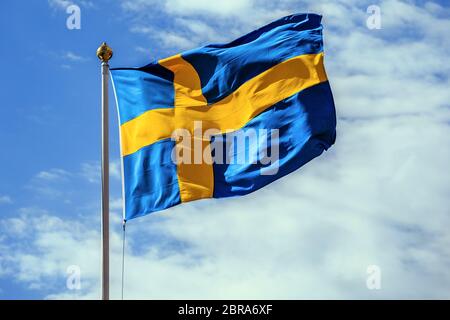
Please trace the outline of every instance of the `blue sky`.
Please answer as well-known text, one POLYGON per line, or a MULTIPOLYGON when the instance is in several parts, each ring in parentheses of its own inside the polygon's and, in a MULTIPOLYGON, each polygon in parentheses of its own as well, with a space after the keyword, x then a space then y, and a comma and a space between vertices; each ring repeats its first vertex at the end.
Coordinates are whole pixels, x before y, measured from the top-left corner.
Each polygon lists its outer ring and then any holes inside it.
MULTIPOLYGON (((252 195, 224 201, 207 200, 185 205, 133 221, 128 228, 126 298, 450 298, 450 235, 446 227, 450 222, 449 200, 450 120, 449 104, 450 8, 447 1, 271 1, 246 0, 236 1, 162 1, 144 0, 92 1, 40 0, 36 1, 2 1, 0 5, 1 63, 0 117, 3 121, 0 130, 0 299, 31 298, 96 298, 99 294, 99 254, 100 66, 94 52, 103 40, 114 49, 112 67, 137 66, 207 43, 229 41, 253 29, 290 13, 309 11, 324 14, 326 67, 336 102, 338 117, 338 138, 335 146, 322 156, 295 173, 252 195), (366 286, 368 265, 378 265, 382 273, 382 289, 369 291, 366 286), (66 269, 70 264, 81 267, 81 290, 66 289, 66 269), (81 12, 81 30, 68 30, 66 7, 72 3, 79 5, 81 12), (381 8, 381 30, 366 28, 367 7, 374 4, 381 8)), ((120 272, 120 182, 117 119, 111 91, 111 136, 112 298, 119 298, 120 272)))

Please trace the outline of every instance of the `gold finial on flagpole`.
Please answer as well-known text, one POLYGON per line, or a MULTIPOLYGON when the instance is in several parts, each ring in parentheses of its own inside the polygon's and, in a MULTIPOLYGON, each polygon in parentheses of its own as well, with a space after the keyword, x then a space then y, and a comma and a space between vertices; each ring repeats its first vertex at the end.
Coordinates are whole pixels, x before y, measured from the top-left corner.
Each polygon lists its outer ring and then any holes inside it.
POLYGON ((97 57, 103 62, 109 63, 108 62, 111 58, 113 56, 113 52, 111 48, 105 43, 107 42, 103 42, 101 46, 97 49, 97 57))

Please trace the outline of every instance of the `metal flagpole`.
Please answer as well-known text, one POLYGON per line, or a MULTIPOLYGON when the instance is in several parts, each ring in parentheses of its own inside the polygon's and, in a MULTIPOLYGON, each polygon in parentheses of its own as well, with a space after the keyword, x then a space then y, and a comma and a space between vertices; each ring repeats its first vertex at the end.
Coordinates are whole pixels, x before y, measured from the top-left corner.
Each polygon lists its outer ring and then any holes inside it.
POLYGON ((108 62, 112 56, 113 53, 111 48, 104 42, 97 50, 97 56, 102 62, 101 66, 102 82, 102 145, 101 168, 102 191, 101 208, 102 217, 101 221, 102 237, 102 300, 109 300, 109 128, 108 101, 109 67, 108 62))

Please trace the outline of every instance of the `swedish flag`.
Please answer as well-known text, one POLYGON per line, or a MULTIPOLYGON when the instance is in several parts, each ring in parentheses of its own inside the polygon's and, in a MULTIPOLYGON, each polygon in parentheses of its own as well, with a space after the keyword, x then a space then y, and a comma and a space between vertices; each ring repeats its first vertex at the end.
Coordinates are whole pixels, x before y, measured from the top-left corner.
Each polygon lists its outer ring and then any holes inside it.
POLYGON ((227 44, 212 44, 151 63, 141 68, 117 68, 111 70, 119 111, 121 146, 124 180, 125 214, 126 220, 168 208, 184 202, 205 198, 219 198, 248 194, 297 169, 329 148, 335 141, 336 117, 332 94, 323 65, 323 48, 321 16, 314 14, 297 14, 282 18, 227 44))

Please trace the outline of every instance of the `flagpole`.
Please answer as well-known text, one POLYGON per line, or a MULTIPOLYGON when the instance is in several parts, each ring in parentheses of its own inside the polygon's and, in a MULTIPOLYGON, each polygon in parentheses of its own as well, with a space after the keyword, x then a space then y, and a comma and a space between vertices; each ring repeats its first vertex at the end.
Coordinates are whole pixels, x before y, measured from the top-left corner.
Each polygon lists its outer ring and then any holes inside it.
POLYGON ((102 185, 101 206, 101 214, 102 250, 102 277, 101 281, 102 291, 102 300, 109 300, 109 132, 108 95, 109 73, 109 66, 108 62, 112 56, 113 53, 111 48, 104 42, 97 50, 97 56, 102 62, 101 66, 102 84, 102 145, 101 168, 101 181, 102 185))

